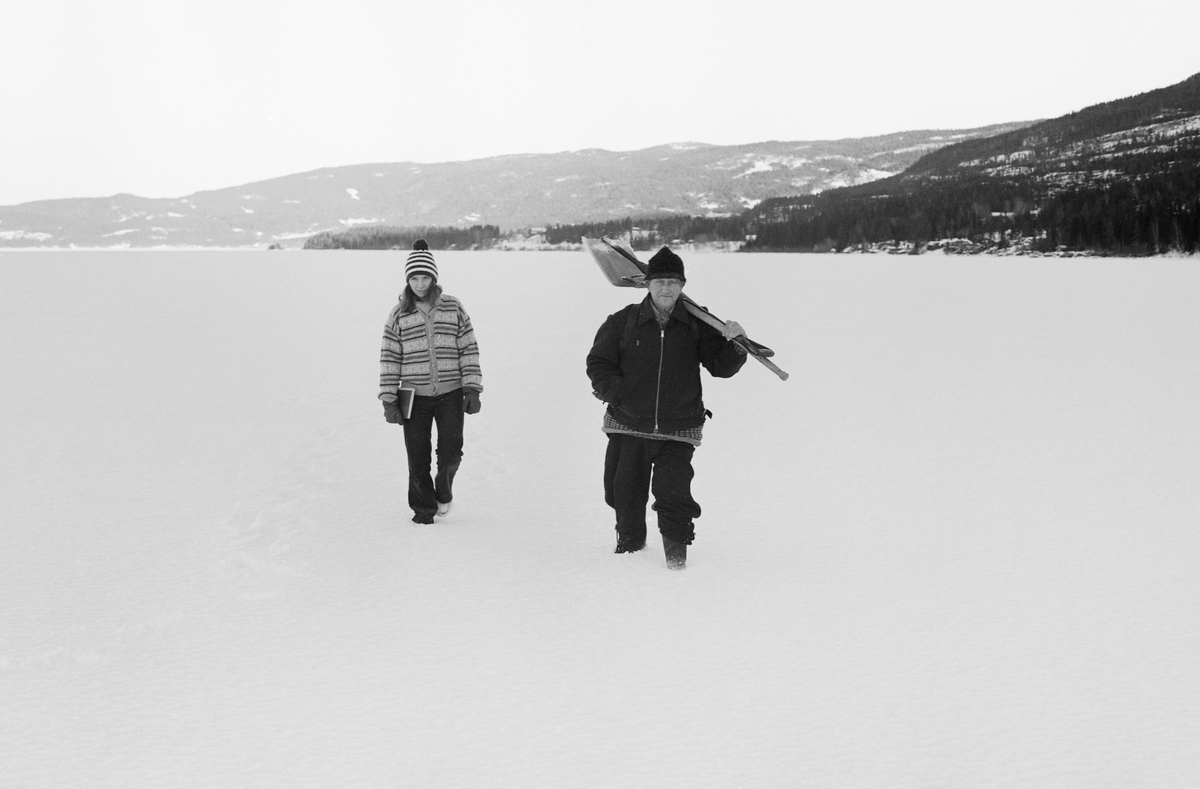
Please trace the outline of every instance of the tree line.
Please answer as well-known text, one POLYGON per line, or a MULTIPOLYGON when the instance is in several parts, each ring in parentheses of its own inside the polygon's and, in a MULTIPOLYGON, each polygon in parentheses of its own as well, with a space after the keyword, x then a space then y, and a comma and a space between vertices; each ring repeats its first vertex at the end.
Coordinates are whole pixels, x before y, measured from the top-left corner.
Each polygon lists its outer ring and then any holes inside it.
POLYGON ((596 238, 605 236, 624 239, 637 251, 646 251, 675 243, 743 242, 747 235, 744 214, 724 217, 668 216, 617 219, 601 222, 558 224, 546 228, 545 237, 548 244, 579 243, 582 237, 596 238))
POLYGON ((351 228, 341 231, 322 231, 306 240, 303 249, 337 249, 360 250, 410 249, 417 239, 425 238, 431 249, 458 249, 471 250, 488 249, 494 246, 502 237, 499 227, 492 225, 476 225, 469 228, 441 227, 420 227, 412 228, 381 225, 372 225, 351 228))
POLYGON ((1175 251, 1190 253, 1200 251, 1200 168, 1188 167, 1171 171, 1111 180, 1098 180, 1045 193, 1044 184, 1026 178, 991 179, 969 176, 925 182, 891 192, 883 181, 850 190, 836 190, 819 195, 766 201, 755 209, 757 220, 747 222, 756 237, 745 246, 751 250, 830 251, 889 241, 907 241, 917 244, 942 239, 961 238, 975 241, 1020 236, 1031 239, 1033 251, 1083 250, 1104 254, 1137 256, 1175 251))

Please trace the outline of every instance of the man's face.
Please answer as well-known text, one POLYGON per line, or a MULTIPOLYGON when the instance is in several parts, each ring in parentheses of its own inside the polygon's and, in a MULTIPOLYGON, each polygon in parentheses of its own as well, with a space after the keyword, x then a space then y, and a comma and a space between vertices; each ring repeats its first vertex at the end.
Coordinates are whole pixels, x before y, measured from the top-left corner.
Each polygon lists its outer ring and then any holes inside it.
POLYGON ((682 291, 684 283, 680 279, 670 278, 656 278, 647 283, 652 299, 658 309, 665 314, 672 310, 682 291))

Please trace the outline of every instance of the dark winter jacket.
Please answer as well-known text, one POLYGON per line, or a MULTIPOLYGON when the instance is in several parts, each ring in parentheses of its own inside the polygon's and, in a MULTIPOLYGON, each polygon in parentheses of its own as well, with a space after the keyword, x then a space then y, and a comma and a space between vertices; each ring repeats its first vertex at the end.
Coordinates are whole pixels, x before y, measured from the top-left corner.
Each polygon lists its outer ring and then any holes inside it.
POLYGON ((648 295, 642 302, 633 304, 609 316, 599 330, 587 359, 587 372, 597 396, 609 405, 609 414, 622 425, 642 433, 670 433, 702 426, 705 419, 700 372, 701 364, 715 377, 726 378, 733 376, 745 362, 746 356, 735 343, 726 340, 718 330, 695 318, 685 308, 682 299, 677 302, 666 325, 660 328, 651 299, 648 295), (628 339, 624 339, 627 325, 631 329, 628 339), (631 314, 635 316, 631 327, 628 319, 631 314))

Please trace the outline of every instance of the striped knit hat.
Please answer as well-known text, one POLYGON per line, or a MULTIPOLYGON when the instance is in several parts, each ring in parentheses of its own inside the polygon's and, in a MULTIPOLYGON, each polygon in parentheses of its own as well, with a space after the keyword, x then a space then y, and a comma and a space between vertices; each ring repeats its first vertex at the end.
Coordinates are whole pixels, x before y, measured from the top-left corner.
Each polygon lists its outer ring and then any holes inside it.
POLYGON ((427 242, 422 238, 413 243, 413 251, 408 256, 405 271, 405 281, 416 275, 428 275, 436 282, 438 278, 438 271, 432 254, 429 250, 427 242))

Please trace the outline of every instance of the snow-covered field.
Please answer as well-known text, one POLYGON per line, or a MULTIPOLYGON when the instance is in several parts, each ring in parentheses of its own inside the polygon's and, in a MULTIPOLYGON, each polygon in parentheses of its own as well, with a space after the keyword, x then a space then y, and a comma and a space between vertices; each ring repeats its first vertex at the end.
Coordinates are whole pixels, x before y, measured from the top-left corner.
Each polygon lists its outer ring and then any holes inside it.
POLYGON ((732 381, 705 380, 713 418, 697 456, 698 536, 685 573, 667 572, 659 548, 617 557, 600 478, 605 441, 583 361, 599 322, 639 293, 609 287, 584 253, 436 253, 445 288, 464 301, 477 327, 486 382, 482 413, 470 418, 453 514, 432 526, 413 525, 404 502, 403 439, 376 402, 379 333, 402 281, 403 253, 270 252, 0 252, 0 787, 714 787, 1180 789, 1200 786, 1200 272, 1197 261, 686 254, 690 295, 776 349, 787 383, 751 361, 732 381))

